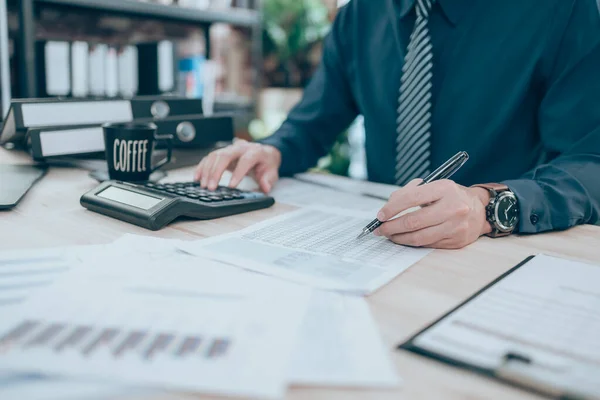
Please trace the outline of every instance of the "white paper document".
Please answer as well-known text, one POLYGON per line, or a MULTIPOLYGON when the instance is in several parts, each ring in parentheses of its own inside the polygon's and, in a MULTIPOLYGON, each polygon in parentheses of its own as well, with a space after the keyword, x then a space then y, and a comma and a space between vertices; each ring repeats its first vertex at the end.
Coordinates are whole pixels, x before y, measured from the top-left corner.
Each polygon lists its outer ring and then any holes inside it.
MULTIPOLYGON (((143 258, 150 260, 160 260, 168 258, 178 253, 177 246, 178 241, 133 235, 126 235, 109 245, 96 245, 61 247, 41 249, 29 249, 5 251, 0 252, 0 314, 10 311, 10 306, 16 305, 26 300, 33 294, 51 285, 64 274, 71 270, 88 267, 94 265, 101 270, 112 265, 120 265, 125 256, 132 260, 143 258), (105 260, 104 265, 98 260, 105 260)), ((132 269, 138 263, 132 263, 132 269)))
POLYGON ((331 174, 313 173, 302 173, 295 175, 295 178, 302 181, 309 182, 327 187, 333 188, 337 190, 358 195, 365 195, 377 197, 380 199, 388 199, 393 192, 401 188, 400 186, 379 183, 349 178, 331 174))
MULTIPOLYGON (((337 175, 318 173, 300 173, 291 178, 281 178, 275 184, 270 194, 278 201, 299 206, 315 205, 328 206, 332 205, 336 207, 341 206, 345 208, 365 210, 372 210, 368 207, 374 204, 378 207, 377 202, 385 202, 393 192, 401 188, 400 186, 379 183, 344 177, 337 175), (321 194, 339 196, 342 202, 335 202, 327 198, 321 198, 321 194), (357 201, 357 205, 343 205, 347 200, 357 201), (317 202, 322 199, 325 203, 317 202)), ((246 176, 238 186, 242 190, 256 191, 260 189, 258 184, 251 178, 246 176)), ((220 185, 227 186, 231 178, 231 172, 225 171, 219 183, 220 185)))
MULTIPOLYGON (((37 374, 0 374, 0 399, 29 400, 77 400, 136 399, 142 397, 160 397, 160 391, 111 384, 106 382, 53 378, 37 374)), ((169 399, 175 398, 170 395, 169 399)))
MULTIPOLYGON (((291 287, 284 281, 207 259, 193 256, 179 250, 181 241, 134 235, 125 235, 108 246, 85 246, 35 251, 28 250, 0 253, 6 269, 10 262, 11 274, 20 273, 26 278, 31 272, 48 268, 51 272, 45 285, 28 287, 19 301, 0 309, 0 342, 9 330, 1 321, 10 320, 22 322, 17 316, 27 318, 20 303, 33 296, 33 305, 40 301, 34 295, 54 297, 45 307, 61 310, 57 313, 45 313, 53 319, 28 318, 39 323, 36 331, 33 326, 18 340, 11 339, 12 345, 21 346, 21 350, 10 357, 18 363, 10 366, 27 369, 27 363, 35 361, 34 370, 43 374, 9 372, 0 376, 0 398, 39 399, 52 400, 116 398, 157 393, 158 388, 180 388, 158 382, 148 384, 141 372, 115 377, 102 368, 113 369, 109 354, 129 339, 132 353, 139 353, 152 344, 150 337, 160 337, 160 332, 148 331, 146 340, 140 337, 141 331, 120 320, 102 330, 102 325, 115 320, 91 316, 78 320, 79 310, 70 310, 74 302, 93 305, 85 314, 98 308, 108 293, 133 314, 136 309, 127 298, 174 298, 183 303, 200 295, 210 301, 249 297, 271 292, 273 287, 291 287), (92 321, 101 323, 95 328, 97 336, 118 325, 120 331, 97 348, 86 362, 76 359, 77 349, 80 353, 85 340, 93 338, 92 321), (94 282, 92 291, 80 297, 82 282, 94 282), (51 354, 50 348, 60 346, 61 338, 64 343, 57 354, 51 354), (79 367, 95 366, 87 373, 81 373, 79 367), (61 368, 56 369, 51 361, 60 360, 61 368), (62 296, 67 305, 55 300, 62 296), (55 271, 57 261, 62 267, 55 271), (28 340, 38 344, 26 345, 28 340), (56 281, 56 286, 48 289, 56 281)), ((360 298, 331 292, 315 291, 297 330, 283 375, 272 379, 283 379, 286 384, 346 387, 371 387, 386 388, 398 386, 399 381, 364 300, 360 298)), ((170 354, 177 351, 176 341, 182 339, 171 339, 171 344, 156 352, 170 354)), ((119 368, 140 368, 131 357, 122 357, 128 361, 119 368)), ((210 338, 193 353, 200 356, 209 349, 210 338)), ((287 297, 277 297, 287 310, 287 297)), ((186 390, 211 391, 211 388, 191 389, 185 386, 186 390)), ((114 309, 108 304, 104 311, 113 313, 114 309)), ((4 363, 0 356, 0 367, 7 367, 4 363)), ((152 301, 143 307, 151 307, 152 301)))
MULTIPOLYGON (((330 292, 314 291, 300 327, 290 362, 288 379, 292 385, 309 385, 355 387, 393 387, 398 385, 398 380, 366 303, 362 298, 330 292)), ((129 281, 131 290, 152 293, 170 291, 188 293, 199 290, 218 296, 258 293, 268 290, 268 286, 282 281, 275 278, 178 252, 175 246, 182 242, 175 240, 166 240, 134 235, 126 235, 112 244, 110 253, 105 253, 108 259, 118 257, 126 260, 127 268, 123 269, 120 265, 113 263, 94 270, 95 280, 129 281), (151 257, 146 261, 138 256, 149 253, 151 257)))
POLYGON ((414 344, 429 351, 483 368, 495 371, 497 375, 542 387, 552 387, 559 393, 569 394, 573 398, 600 398, 600 311, 600 266, 539 255, 511 273, 416 338, 414 344))
POLYGON ((4 312, 4 308, 23 302, 33 293, 52 284, 56 278, 80 263, 79 254, 94 251, 103 247, 101 246, 74 246, 67 247, 32 250, 17 250, 0 252, 0 316, 4 312))
POLYGON ((390 281, 395 277, 428 254, 430 250, 413 248, 397 245, 384 238, 371 235, 359 240, 355 238, 370 220, 367 216, 350 210, 306 208, 271 219, 234 233, 194 242, 181 242, 181 249, 198 256, 205 256, 243 268, 252 270, 310 285, 321 289, 343 291, 359 294, 370 294, 390 281))
POLYGON ((365 211, 370 211, 374 215, 385 203, 385 201, 362 195, 358 193, 354 194, 290 178, 283 178, 276 183, 273 190, 270 194, 277 202, 294 205, 299 207, 312 206, 339 207, 346 209, 365 211))
POLYGON ((37 372, 53 376, 66 376, 83 379, 101 379, 129 385, 250 397, 279 398, 285 392, 288 380, 287 367, 297 339, 296 335, 311 293, 298 285, 266 284, 257 287, 264 295, 249 295, 188 290, 168 282, 158 287, 158 276, 149 271, 150 280, 140 279, 140 283, 129 280, 122 284, 116 283, 114 271, 103 275, 95 271, 96 280, 85 274, 91 269, 70 273, 23 304, 12 308, 12 314, 0 321, 0 344, 3 354, 0 358, 0 370, 37 372))
POLYGON ((296 350, 293 354, 290 366, 290 380, 295 385, 313 385, 322 386, 391 388, 399 386, 399 381, 389 357, 389 353, 384 346, 380 337, 365 300, 361 298, 332 292, 315 291, 310 302, 300 330, 296 350))
MULTIPOLYGON (((87 255, 92 258, 98 254, 104 254, 104 246, 80 246, 40 249, 31 249, 0 252, 0 321, 15 315, 19 309, 18 305, 26 301, 29 297, 50 286, 64 274, 83 265, 81 257, 87 255)), ((5 399, 34 400, 71 400, 116 398, 144 393, 149 393, 147 389, 137 388, 111 384, 106 382, 85 381, 70 379, 57 379, 38 374, 20 374, 8 372, 0 373, 0 398, 5 399)))

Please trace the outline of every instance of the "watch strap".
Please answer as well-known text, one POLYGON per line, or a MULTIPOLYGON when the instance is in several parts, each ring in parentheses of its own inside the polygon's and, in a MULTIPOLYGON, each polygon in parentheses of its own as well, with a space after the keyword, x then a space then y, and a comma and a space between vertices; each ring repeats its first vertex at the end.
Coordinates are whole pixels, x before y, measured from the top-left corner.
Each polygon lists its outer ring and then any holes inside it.
MULTIPOLYGON (((503 184, 495 183, 488 183, 484 184, 476 184, 471 187, 480 187, 485 189, 489 191, 493 199, 497 196, 498 192, 499 193, 510 190, 508 186, 503 184)), ((492 226, 492 231, 488 234, 486 236, 494 238, 506 236, 510 235, 513 232, 505 232, 501 231, 488 219, 492 226)), ((486 211, 487 213, 487 206, 486 211)))
POLYGON ((472 186, 475 187, 479 187, 484 188, 488 190, 492 190, 496 192, 501 192, 509 190, 509 188, 507 185, 496 183, 488 183, 484 184, 477 184, 472 186))
POLYGON ((488 237, 495 238, 501 237, 508 236, 512 234, 512 232, 505 232, 501 231, 494 227, 492 227, 492 231, 490 233, 486 234, 488 237))

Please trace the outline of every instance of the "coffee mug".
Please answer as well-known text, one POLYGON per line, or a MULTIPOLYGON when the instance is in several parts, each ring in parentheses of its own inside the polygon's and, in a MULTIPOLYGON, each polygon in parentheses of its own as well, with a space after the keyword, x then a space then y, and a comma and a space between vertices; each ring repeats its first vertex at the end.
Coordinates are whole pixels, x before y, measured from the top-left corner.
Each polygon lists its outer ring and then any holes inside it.
POLYGON ((157 135, 157 126, 152 123, 113 123, 103 125, 106 157, 110 179, 133 182, 147 181, 152 172, 170 162, 172 153, 173 135, 157 135), (165 142, 167 146, 167 156, 153 166, 153 154, 156 147, 160 142, 165 142))

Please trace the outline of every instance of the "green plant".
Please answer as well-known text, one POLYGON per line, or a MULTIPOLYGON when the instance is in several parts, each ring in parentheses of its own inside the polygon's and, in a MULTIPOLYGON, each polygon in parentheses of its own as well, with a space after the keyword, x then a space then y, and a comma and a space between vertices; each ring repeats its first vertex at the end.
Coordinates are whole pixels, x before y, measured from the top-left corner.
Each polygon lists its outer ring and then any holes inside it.
POLYGON ((345 131, 338 136, 331 150, 328 155, 320 159, 316 168, 319 170, 327 171, 333 174, 344 176, 348 176, 350 164, 350 146, 348 140, 348 131, 345 131))
MULTIPOLYGON (((267 86, 292 87, 305 87, 321 57, 319 45, 330 29, 329 11, 322 0, 263 0, 263 17, 264 21, 263 40, 263 48, 265 59, 265 82, 267 86)), ((331 172, 335 174, 347 176, 350 162, 349 157, 349 146, 346 131, 338 137, 329 154, 321 159, 318 164, 317 169, 331 172)), ((264 124, 256 123, 253 127, 254 131, 264 131, 264 124)))
POLYGON ((328 32, 331 24, 328 18, 328 10, 321 0, 263 0, 263 18, 264 22, 263 41, 263 48, 265 56, 265 69, 267 80, 272 86, 297 87, 306 83, 312 73, 313 64, 310 53, 316 44, 320 42, 328 32))

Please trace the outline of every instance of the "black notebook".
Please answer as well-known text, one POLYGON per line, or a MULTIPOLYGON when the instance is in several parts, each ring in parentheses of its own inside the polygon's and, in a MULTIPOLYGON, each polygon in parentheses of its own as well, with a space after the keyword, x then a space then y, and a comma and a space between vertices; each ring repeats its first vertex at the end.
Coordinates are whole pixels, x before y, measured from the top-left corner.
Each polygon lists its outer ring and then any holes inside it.
POLYGON ((33 165, 16 165, 0 164, 0 210, 10 209, 17 205, 18 203, 36 181, 44 175, 46 170, 45 166, 33 165))

